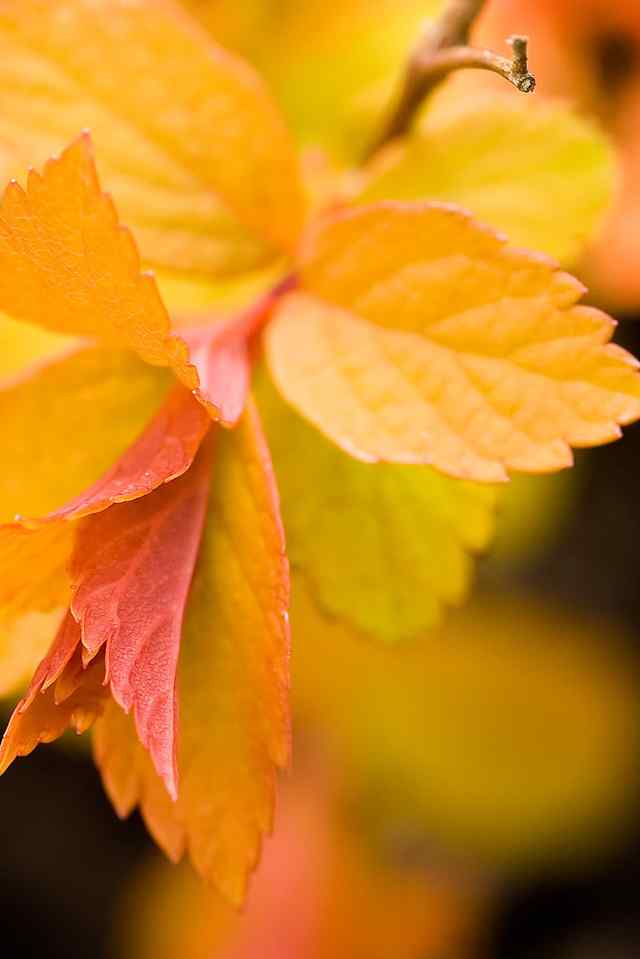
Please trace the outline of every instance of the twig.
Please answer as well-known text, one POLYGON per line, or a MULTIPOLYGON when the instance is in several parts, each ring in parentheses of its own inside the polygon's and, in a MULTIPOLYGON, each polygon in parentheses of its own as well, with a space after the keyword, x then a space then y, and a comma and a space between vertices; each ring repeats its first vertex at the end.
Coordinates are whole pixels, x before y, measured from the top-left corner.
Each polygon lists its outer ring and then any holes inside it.
POLYGON ((450 0, 441 17, 423 36, 408 62, 399 95, 380 133, 367 152, 366 160, 383 145, 406 132, 422 102, 447 75, 455 70, 473 68, 488 70, 498 74, 524 93, 533 92, 536 78, 527 70, 527 37, 517 36, 509 38, 513 53, 512 60, 490 50, 472 48, 467 43, 471 26, 484 4, 484 0, 450 0))
POLYGON ((511 83, 520 91, 526 93, 532 92, 535 87, 535 77, 527 71, 527 38, 520 36, 509 38, 515 53, 512 59, 501 56, 492 51, 465 46, 455 46, 422 60, 422 76, 425 87, 428 83, 427 93, 448 73, 460 69, 475 68, 488 70, 498 74, 511 83), (515 52, 516 44, 518 48, 517 58, 515 52))

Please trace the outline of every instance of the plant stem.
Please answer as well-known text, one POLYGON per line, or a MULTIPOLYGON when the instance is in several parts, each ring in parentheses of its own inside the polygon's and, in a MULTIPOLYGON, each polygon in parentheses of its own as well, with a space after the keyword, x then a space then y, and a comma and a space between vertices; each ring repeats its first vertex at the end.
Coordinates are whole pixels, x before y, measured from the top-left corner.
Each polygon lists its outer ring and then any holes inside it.
POLYGON ((527 38, 518 35, 508 39, 514 54, 510 60, 490 50, 473 48, 467 45, 471 26, 484 5, 485 0, 450 0, 440 19, 429 27, 408 60, 399 94, 381 131, 366 153, 366 159, 388 142, 403 134, 408 130, 421 103, 448 74, 456 70, 472 68, 488 70, 498 74, 524 93, 533 92, 536 79, 528 72, 527 53, 527 38))

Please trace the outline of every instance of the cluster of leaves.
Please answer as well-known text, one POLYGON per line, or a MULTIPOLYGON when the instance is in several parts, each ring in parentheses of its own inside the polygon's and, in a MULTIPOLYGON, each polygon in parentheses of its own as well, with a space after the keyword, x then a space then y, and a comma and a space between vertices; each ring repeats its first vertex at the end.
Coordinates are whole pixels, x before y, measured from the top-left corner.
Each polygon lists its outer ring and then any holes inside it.
POLYGON ((0 6, 2 165, 7 176, 68 146, 20 185, 11 180, 0 203, 0 308, 15 321, 11 336, 34 325, 66 338, 60 350, 8 382, 0 393, 0 437, 12 460, 0 476, 0 605, 8 650, 28 616, 52 643, 16 710, 0 747, 0 768, 71 727, 82 732, 95 722, 95 753, 108 793, 122 816, 138 803, 153 835, 174 860, 188 849, 197 868, 237 903, 272 822, 275 772, 289 763, 289 575, 274 467, 293 568, 324 612, 387 642, 415 636, 438 620, 442 605, 462 599, 469 579, 469 555, 489 541, 496 488, 512 471, 549 472, 572 464, 571 447, 606 443, 640 415, 640 384, 634 359, 610 341, 614 323, 606 314, 578 303, 584 288, 546 256, 522 251, 453 203, 462 202, 498 227, 570 257, 598 217, 612 172, 607 147, 590 127, 560 107, 497 108, 494 101, 436 114, 353 176, 303 180, 297 148, 264 82, 248 63, 226 51, 172 0, 10 0, 0 6), (256 299, 232 315, 220 310, 210 285, 256 276, 269 276, 256 299), (185 324, 171 292, 177 284, 210 290, 209 310, 185 324), (504 148, 523 133, 536 178, 504 148), (91 140, 104 181, 133 233, 122 227, 112 199, 100 189, 91 140), (554 194, 554 228, 541 224, 539 208, 554 194), (561 189, 567 152, 574 158, 571 182, 561 189))

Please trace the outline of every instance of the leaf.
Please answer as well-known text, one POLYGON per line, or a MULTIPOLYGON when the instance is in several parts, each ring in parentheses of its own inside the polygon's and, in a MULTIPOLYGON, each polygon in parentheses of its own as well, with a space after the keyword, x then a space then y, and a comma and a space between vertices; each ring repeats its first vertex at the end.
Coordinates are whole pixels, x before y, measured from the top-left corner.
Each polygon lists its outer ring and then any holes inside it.
POLYGON ((288 574, 276 494, 268 453, 254 406, 250 405, 236 431, 219 433, 213 470, 214 478, 204 534, 186 616, 179 663, 179 690, 181 713, 179 758, 180 788, 177 804, 172 803, 142 752, 131 740, 131 726, 112 708, 96 728, 95 755, 108 792, 121 816, 128 813, 137 801, 154 838, 176 860, 187 847, 196 868, 236 904, 244 898, 248 873, 257 863, 262 835, 271 828, 276 768, 285 766, 289 755, 288 680, 288 574))
MULTIPOLYGON (((173 862, 179 862, 185 850, 185 833, 177 804, 172 801, 162 781, 155 770, 148 752, 142 746, 136 732, 133 717, 126 715, 116 702, 111 699, 94 727, 93 734, 94 759, 100 771, 104 787, 118 815, 125 819, 139 803, 147 827, 158 844, 173 862)), ((183 722, 181 722, 180 737, 183 737, 183 722)), ((181 794, 185 787, 181 782, 181 794)))
MULTIPOLYGON (((176 386, 158 412, 136 440, 101 478, 61 507, 37 519, 18 516, 14 522, 0 526, 0 607, 6 615, 16 616, 33 609, 45 611, 68 603, 69 587, 67 567, 72 551, 77 528, 71 521, 103 510, 112 504, 144 496, 188 469, 210 424, 206 411, 181 386, 176 386)), ((42 374, 23 384, 9 394, 14 402, 22 386, 27 400, 35 404, 31 412, 41 415, 39 400, 46 399, 59 383, 64 389, 78 372, 87 373, 95 358, 92 350, 67 358, 43 370, 42 374)), ((60 442, 65 425, 63 410, 58 423, 54 414, 47 424, 52 427, 51 436, 44 434, 53 458, 56 450, 51 440, 60 442)), ((94 441, 101 441, 102 429, 107 436, 104 445, 109 448, 111 422, 107 421, 95 434, 94 441)), ((113 403, 111 390, 122 385, 117 377, 113 382, 105 381, 105 397, 113 403)), ((111 371, 120 374, 136 369, 125 364, 120 368, 117 356, 111 371)), ((33 446, 29 454, 25 449, 25 473, 33 456, 33 446)), ((94 392, 95 384, 89 383, 88 399, 101 396, 94 392)), ((114 435, 118 435, 119 425, 116 420, 113 424, 114 435)))
POLYGON ((55 696, 55 705, 64 700, 65 696, 59 696, 58 683, 64 673, 75 673, 75 665, 71 667, 71 662, 81 643, 81 634, 78 628, 78 624, 70 611, 67 611, 60 624, 50 648, 36 670, 30 683, 26 693, 17 709, 18 714, 25 712, 37 697, 39 693, 45 692, 51 686, 56 685, 55 696))
POLYGON ((50 644, 51 638, 55 634, 61 618, 61 610, 54 610, 48 613, 30 612, 19 618, 0 621, 0 697, 9 696, 24 689, 50 644))
POLYGON ((71 524, 59 522, 35 531, 24 528, 18 523, 0 525, 0 609, 3 622, 9 623, 26 613, 35 611, 46 612, 68 605, 69 597, 69 583, 67 565, 72 552, 75 530, 71 524))
POLYGON ((154 417, 135 441, 106 473, 88 488, 58 509, 39 519, 20 519, 21 524, 33 528, 63 519, 70 520, 100 512, 112 505, 137 499, 181 476, 189 469, 204 438, 212 424, 204 408, 182 386, 175 386, 154 417))
POLYGON ((14 0, 6 0, 0 11, 0 134, 6 179, 31 163, 41 164, 84 128, 90 127, 98 148, 101 171, 126 221, 134 228, 146 261, 209 275, 222 275, 247 270, 292 249, 299 233, 302 213, 295 154, 282 120, 262 80, 248 65, 220 48, 171 0, 14 0))
POLYGON ((280 296, 295 285, 294 277, 287 277, 256 298, 251 306, 231 317, 212 323, 210 316, 204 318, 208 325, 184 330, 183 337, 189 347, 191 357, 199 377, 199 386, 194 395, 208 408, 213 408, 212 416, 226 427, 235 426, 242 414, 250 387, 255 339, 276 306, 280 296))
POLYGON ((0 745, 0 775, 4 772, 17 756, 27 756, 40 742, 52 742, 70 727, 79 734, 89 728, 103 709, 107 690, 103 683, 105 663, 102 656, 96 659, 84 670, 79 651, 80 629, 69 612, 62 623, 49 652, 40 665, 25 696, 15 709, 0 745))
POLYGON ((238 422, 244 408, 251 381, 251 361, 248 341, 243 329, 232 321, 225 321, 215 326, 185 331, 183 337, 190 347, 190 355, 199 375, 200 385, 196 394, 203 404, 213 408, 215 419, 225 426, 232 427, 238 422))
POLYGON ((141 743, 149 750, 155 766, 173 800, 177 797, 178 779, 176 758, 178 719, 176 673, 185 606, 198 551, 209 491, 210 457, 207 448, 202 450, 193 466, 183 476, 136 501, 124 503, 85 519, 80 525, 71 562, 72 612, 81 626, 83 647, 91 660, 105 644, 106 674, 114 699, 127 713, 132 709, 141 743))
POLYGON ((67 338, 40 328, 27 325, 11 319, 0 313, 0 381, 0 388, 4 379, 10 376, 14 376, 36 361, 63 351, 70 344, 67 338))
POLYGON ((565 103, 497 95, 457 95, 446 90, 430 103, 417 132, 383 152, 370 167, 359 200, 366 202, 384 199, 405 200, 442 200, 458 204, 492 226, 504 231, 511 242, 543 251, 568 264, 575 261, 605 213, 613 194, 616 177, 613 153, 607 139, 593 124, 579 116, 565 103))
POLYGON ((533 4, 525 0, 498 0, 487 6, 473 33, 474 44, 491 47, 514 30, 528 35, 538 81, 538 92, 544 96, 560 96, 576 104, 582 114, 594 116, 614 139, 619 170, 613 206, 604 224, 580 265, 580 274, 593 292, 593 299, 619 314, 636 315, 640 301, 640 258, 638 254, 637 225, 640 220, 640 191, 638 187, 638 157, 640 153, 640 75, 635 54, 640 40, 639 6, 634 0, 610 5, 600 0, 579 4, 546 2, 533 4), (630 59, 623 59, 622 48, 629 50, 630 59), (615 34, 615 45, 610 43, 615 34))
POLYGON ((572 464, 571 446, 594 446, 620 437, 620 426, 640 417, 640 385, 633 357, 609 342, 614 326, 612 319, 592 308, 575 304, 584 288, 544 258, 506 247, 500 238, 456 209, 430 203, 381 203, 349 211, 326 221, 309 239, 301 268, 301 290, 283 298, 267 331, 266 352, 274 381, 285 399, 345 451, 362 460, 430 464, 449 475, 481 481, 504 481, 508 470, 546 473, 572 464))
POLYGON ((7 186, 0 205, 0 308, 14 318, 62 333, 96 337, 112 347, 135 349, 145 361, 158 366, 171 366, 189 389, 197 386, 197 376, 189 363, 185 343, 171 335, 169 318, 151 276, 140 273, 140 260, 131 234, 120 226, 111 198, 101 193, 87 133, 55 159, 48 160, 42 175, 30 170, 26 191, 14 180, 7 186))
POLYGON ((635 811, 633 801, 639 778, 637 754, 640 737, 635 667, 624 652, 626 639, 600 624, 581 621, 573 609, 555 611, 514 594, 499 599, 483 598, 448 616, 444 627, 400 648, 367 643, 358 632, 318 614, 302 576, 295 578, 291 616, 295 637, 293 667, 294 706, 313 740, 320 741, 358 821, 366 821, 374 834, 388 836, 389 822, 401 822, 404 835, 416 849, 442 848, 482 862, 491 871, 522 870, 566 864, 605 845, 635 811))
POLYGON ((93 483, 121 457, 154 415, 171 385, 171 379, 165 371, 150 367, 131 354, 115 350, 74 349, 26 370, 14 379, 0 384, 0 447, 7 452, 7 465, 0 473, 0 520, 11 520, 16 513, 35 516, 49 513, 93 483))
POLYGON ((496 489, 445 477, 429 467, 361 463, 346 455, 290 410, 264 376, 260 386, 260 402, 282 499, 289 558, 293 567, 303 571, 319 605, 330 615, 348 622, 380 640, 392 642, 416 635, 439 622, 443 603, 460 603, 467 591, 473 564, 468 552, 486 547, 493 529, 493 511, 496 489))

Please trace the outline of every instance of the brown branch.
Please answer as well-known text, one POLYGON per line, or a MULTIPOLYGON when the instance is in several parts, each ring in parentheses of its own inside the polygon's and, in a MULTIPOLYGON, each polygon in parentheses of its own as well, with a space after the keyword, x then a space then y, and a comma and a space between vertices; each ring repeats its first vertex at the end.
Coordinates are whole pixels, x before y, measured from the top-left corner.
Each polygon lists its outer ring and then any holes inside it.
POLYGON ((416 52, 425 51, 430 47, 432 52, 451 46, 463 45, 468 42, 471 28, 475 20, 485 5, 486 0, 450 0, 437 21, 429 26, 416 52))
POLYGON ((535 79, 527 69, 527 37, 515 36, 509 39, 513 52, 512 60, 489 50, 477 49, 467 45, 471 26, 484 5, 485 0, 450 0, 440 19, 427 30, 409 59, 399 94, 380 133, 367 152, 366 159, 387 142, 403 134, 408 130, 421 103, 447 75, 455 70, 473 68, 488 70, 500 75, 522 92, 529 93, 535 88, 535 79))
POLYGON ((518 58, 509 59, 488 50, 464 46, 451 47, 421 62, 423 67, 422 78, 424 86, 429 85, 426 93, 449 73, 459 69, 477 68, 491 71, 501 76, 522 92, 527 93, 532 92, 535 87, 535 79, 526 68, 526 52, 527 40, 523 37, 515 37, 510 40, 520 48, 518 58), (521 65, 524 61, 524 71, 521 65))

